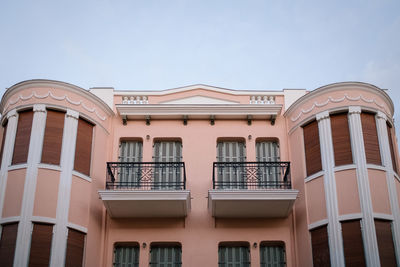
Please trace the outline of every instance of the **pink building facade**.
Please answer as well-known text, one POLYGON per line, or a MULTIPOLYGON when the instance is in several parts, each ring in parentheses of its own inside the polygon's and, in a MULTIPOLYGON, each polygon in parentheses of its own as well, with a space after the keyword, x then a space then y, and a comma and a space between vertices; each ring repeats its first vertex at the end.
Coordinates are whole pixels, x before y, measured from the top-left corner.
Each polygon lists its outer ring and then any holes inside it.
POLYGON ((118 91, 111 88, 93 88, 86 90, 68 83, 46 80, 29 80, 9 87, 1 100, 0 230, 0 266, 105 266, 398 266, 400 262, 400 198, 399 155, 393 120, 394 104, 385 91, 370 84, 351 82, 332 84, 314 90, 238 91, 203 85, 196 85, 161 91, 118 91))

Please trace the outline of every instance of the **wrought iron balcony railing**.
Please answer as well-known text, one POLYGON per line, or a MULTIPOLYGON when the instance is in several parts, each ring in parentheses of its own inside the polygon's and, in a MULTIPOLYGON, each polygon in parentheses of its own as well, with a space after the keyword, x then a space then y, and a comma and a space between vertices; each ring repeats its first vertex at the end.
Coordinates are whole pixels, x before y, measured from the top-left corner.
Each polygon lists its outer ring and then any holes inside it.
POLYGON ((214 162, 213 167, 213 189, 240 189, 244 190, 267 189, 291 189, 290 170, 290 162, 214 162))
POLYGON ((184 162, 107 162, 107 174, 106 189, 109 190, 182 190, 186 189, 186 179, 185 166, 184 162))

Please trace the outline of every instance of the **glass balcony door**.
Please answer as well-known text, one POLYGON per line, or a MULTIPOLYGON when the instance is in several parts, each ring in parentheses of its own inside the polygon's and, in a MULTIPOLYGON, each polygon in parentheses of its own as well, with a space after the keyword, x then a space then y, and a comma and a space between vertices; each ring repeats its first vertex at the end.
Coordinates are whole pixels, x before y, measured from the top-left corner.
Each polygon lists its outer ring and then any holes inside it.
POLYGON ((119 187, 140 187, 141 173, 141 169, 140 164, 128 164, 131 163, 138 163, 142 161, 142 142, 136 141, 122 141, 120 144, 120 152, 119 161, 127 164, 121 165, 119 172, 119 187))
MULTIPOLYGON (((225 165, 219 165, 218 170, 217 181, 219 185, 219 189, 241 189, 246 188, 246 180, 245 169, 243 164, 227 164, 225 165)), ((245 148, 244 142, 218 142, 217 147, 217 162, 236 162, 241 163, 246 161, 245 148)))
MULTIPOLYGON (((279 146, 277 142, 271 141, 266 141, 262 142, 256 142, 256 158, 257 162, 276 162, 280 162, 279 146)), ((258 166, 259 187, 266 188, 275 187, 281 176, 281 167, 277 164, 276 166, 270 165, 264 165, 261 163, 258 166)))
POLYGON ((154 189, 181 189, 182 177, 181 169, 178 165, 176 166, 156 163, 172 163, 177 162, 177 163, 182 161, 182 143, 178 141, 159 141, 154 143, 154 161, 156 164, 154 168, 154 189))

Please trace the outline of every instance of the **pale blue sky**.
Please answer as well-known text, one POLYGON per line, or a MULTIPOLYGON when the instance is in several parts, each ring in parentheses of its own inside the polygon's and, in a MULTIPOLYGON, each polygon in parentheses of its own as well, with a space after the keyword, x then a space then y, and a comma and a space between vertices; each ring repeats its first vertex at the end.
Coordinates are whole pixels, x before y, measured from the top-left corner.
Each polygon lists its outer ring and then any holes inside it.
MULTIPOLYGON (((27 79, 42 78, 59 80, 75 84, 84 88, 99 86, 111 86, 117 89, 158 90, 199 83, 234 89, 256 89, 279 90, 286 88, 305 88, 309 90, 334 82, 349 81, 363 81, 388 89, 397 109, 400 105, 400 1, 373 0, 345 1, 281 1, 187 0, 130 1, 124 0, 74 1, 38 0, 34 1, 2 0, 0 4, 0 88, 2 93, 6 87, 27 79)), ((398 133, 400 117, 398 110, 396 114, 398 133)))

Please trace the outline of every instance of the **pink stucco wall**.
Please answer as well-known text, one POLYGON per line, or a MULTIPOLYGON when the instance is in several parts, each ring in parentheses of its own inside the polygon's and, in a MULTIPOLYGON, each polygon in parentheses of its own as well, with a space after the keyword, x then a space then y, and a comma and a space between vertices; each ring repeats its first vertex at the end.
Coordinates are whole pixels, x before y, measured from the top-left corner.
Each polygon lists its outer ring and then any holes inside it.
POLYGON ((323 176, 321 176, 310 181, 306 183, 307 206, 308 221, 311 224, 327 218, 326 208, 325 195, 323 176))
POLYGON ((33 213, 34 216, 41 216, 45 217, 56 218, 56 214, 58 197, 58 192, 60 176, 60 172, 58 171, 46 169, 39 169, 38 172, 34 206, 33 213))
POLYGON ((6 191, 4 199, 4 203, 2 215, 3 218, 7 217, 18 216, 20 215, 21 209, 22 199, 24 190, 24 186, 26 173, 26 169, 19 169, 17 170, 9 171, 8 174, 6 191))
POLYGON ((387 214, 391 214, 390 203, 388 195, 388 190, 386 178, 386 172, 379 170, 368 169, 368 174, 371 192, 371 198, 374 212, 387 214))
POLYGON ((357 181, 356 170, 347 170, 343 171, 335 172, 335 176, 337 193, 338 205, 339 211, 339 215, 342 215, 356 213, 360 213, 361 211, 359 195, 357 181))

